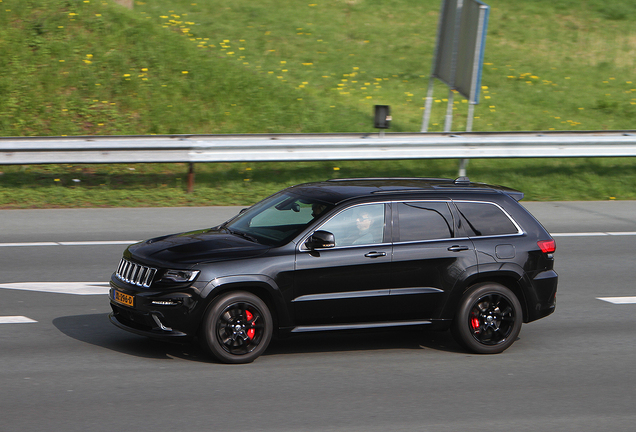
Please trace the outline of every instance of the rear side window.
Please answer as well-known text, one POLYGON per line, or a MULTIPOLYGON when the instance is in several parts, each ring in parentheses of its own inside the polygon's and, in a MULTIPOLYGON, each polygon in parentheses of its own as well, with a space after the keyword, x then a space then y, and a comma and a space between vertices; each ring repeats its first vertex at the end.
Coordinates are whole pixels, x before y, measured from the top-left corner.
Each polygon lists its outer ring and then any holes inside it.
POLYGON ((406 202, 404 203, 398 203, 398 228, 399 236, 398 241, 415 241, 439 239, 445 239, 453 237, 453 230, 452 217, 447 203, 443 202, 406 202))
POLYGON ((469 236, 489 236, 515 234, 519 232, 517 227, 500 207, 490 203, 478 202, 455 202, 460 213, 461 221, 469 236))

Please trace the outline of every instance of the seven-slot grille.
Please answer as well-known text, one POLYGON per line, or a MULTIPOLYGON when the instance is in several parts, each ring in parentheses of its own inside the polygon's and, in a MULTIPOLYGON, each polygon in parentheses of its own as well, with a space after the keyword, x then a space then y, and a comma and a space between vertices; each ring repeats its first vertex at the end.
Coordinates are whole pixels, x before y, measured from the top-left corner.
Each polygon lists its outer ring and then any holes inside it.
POLYGON ((127 283, 147 288, 150 287, 157 270, 154 268, 143 266, 139 264, 133 263, 123 258, 122 258, 115 274, 121 280, 127 283))

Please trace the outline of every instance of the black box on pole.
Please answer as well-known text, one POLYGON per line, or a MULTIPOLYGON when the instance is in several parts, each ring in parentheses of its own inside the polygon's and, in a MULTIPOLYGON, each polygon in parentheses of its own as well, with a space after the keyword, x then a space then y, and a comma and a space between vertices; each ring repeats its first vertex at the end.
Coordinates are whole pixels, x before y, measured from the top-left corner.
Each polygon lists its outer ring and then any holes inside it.
POLYGON ((374 127, 381 129, 386 129, 390 127, 390 122, 392 119, 390 115, 390 107, 387 105, 375 105, 375 112, 374 127))

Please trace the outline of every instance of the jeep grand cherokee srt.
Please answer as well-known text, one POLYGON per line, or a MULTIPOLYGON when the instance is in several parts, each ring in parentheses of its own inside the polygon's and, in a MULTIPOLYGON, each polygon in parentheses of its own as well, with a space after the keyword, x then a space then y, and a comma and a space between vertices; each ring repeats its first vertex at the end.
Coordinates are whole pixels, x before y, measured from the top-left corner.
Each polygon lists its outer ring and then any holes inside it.
POLYGON ((224 224, 211 228, 155 238, 129 246, 110 281, 111 321, 119 327, 138 334, 163 338, 199 338, 214 356, 225 363, 249 363, 264 352, 273 334, 428 325, 450 331, 463 348, 476 353, 500 353, 513 344, 523 324, 549 315, 555 310, 557 274, 553 271, 555 243, 552 237, 519 202, 524 194, 508 188, 470 182, 464 177, 456 179, 398 178, 338 179, 289 187, 244 210, 224 224))

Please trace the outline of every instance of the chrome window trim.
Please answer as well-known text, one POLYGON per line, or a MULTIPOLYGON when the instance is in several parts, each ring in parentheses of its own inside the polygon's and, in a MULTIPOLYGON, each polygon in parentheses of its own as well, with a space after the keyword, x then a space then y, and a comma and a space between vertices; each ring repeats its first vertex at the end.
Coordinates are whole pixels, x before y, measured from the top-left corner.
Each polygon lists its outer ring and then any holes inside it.
MULTIPOLYGON (((385 247, 389 247, 393 244, 389 242, 390 243, 377 243, 361 245, 337 246, 330 248, 317 249, 320 251, 328 251, 348 249, 355 249, 353 248, 363 249, 385 247)), ((304 242, 302 242, 299 247, 299 251, 307 253, 312 251, 304 247, 304 242)))
POLYGON ((501 210, 504 214, 513 224, 517 230, 517 233, 505 234, 501 234, 484 236, 480 236, 468 237, 471 238, 485 238, 504 237, 508 237, 521 235, 525 235, 526 233, 510 214, 500 205, 497 203, 489 201, 471 200, 461 199, 463 200, 451 200, 455 203, 471 203, 486 204, 495 206, 501 210))
MULTIPOLYGON (((489 201, 463 199, 459 200, 455 200, 451 198, 445 199, 434 199, 415 199, 395 200, 395 199, 379 201, 359 203, 346 207, 334 214, 314 229, 302 237, 298 244, 297 249, 300 252, 310 252, 310 250, 304 246, 307 239, 316 231, 320 230, 322 226, 344 211, 359 206, 375 204, 381 204, 420 203, 434 202, 439 203, 446 203, 453 218, 453 210, 450 205, 452 203, 472 203, 493 205, 503 212, 505 216, 509 219, 517 230, 517 233, 480 236, 472 236, 453 237, 423 240, 388 242, 360 245, 338 246, 323 250, 338 250, 356 248, 383 247, 394 245, 416 244, 447 241, 464 241, 474 239, 484 239, 522 236, 527 234, 515 220, 502 206, 497 203, 489 201)), ((387 222, 385 219, 385 227, 387 222)), ((391 219, 388 223, 392 223, 391 219)), ((456 211, 459 211, 456 206, 456 211)))
POLYGON ((470 240, 470 237, 465 236, 461 237, 444 238, 436 239, 419 240, 401 241, 395 242, 392 244, 396 245, 417 244, 425 243, 438 242, 456 242, 470 240))
MULTIPOLYGON (((300 252, 309 252, 312 251, 304 246, 308 238, 315 232, 321 230, 321 228, 335 217, 343 212, 356 207, 367 205, 372 205, 381 204, 385 205, 385 215, 386 213, 386 204, 390 204, 393 202, 389 200, 387 201, 377 201, 358 203, 345 207, 325 220, 316 227, 310 230, 307 234, 303 235, 298 243, 297 250, 300 252)), ((364 248, 382 246, 390 246, 393 242, 384 242, 380 243, 373 243, 362 245, 358 245, 338 246, 331 248, 319 249, 322 250, 335 250, 357 248, 364 248)), ((384 223, 386 230, 386 217, 384 223)))
MULTIPOLYGON (((396 200, 392 201, 392 204, 421 203, 429 203, 433 202, 438 203, 443 203, 447 204, 450 213, 453 220, 453 229, 455 232, 458 228, 455 225, 455 215, 453 215, 453 211, 450 205, 452 201, 449 197, 449 199, 426 199, 404 200, 396 200)), ((464 240, 468 240, 470 238, 466 237, 459 238, 457 237, 446 237, 444 238, 432 239, 418 240, 400 241, 392 242, 393 245, 397 244, 402 245, 411 243, 412 244, 417 244, 425 242, 454 241, 464 240)), ((396 210, 398 214, 399 216, 399 211, 396 210)), ((397 205, 395 208, 397 209, 397 205)))

